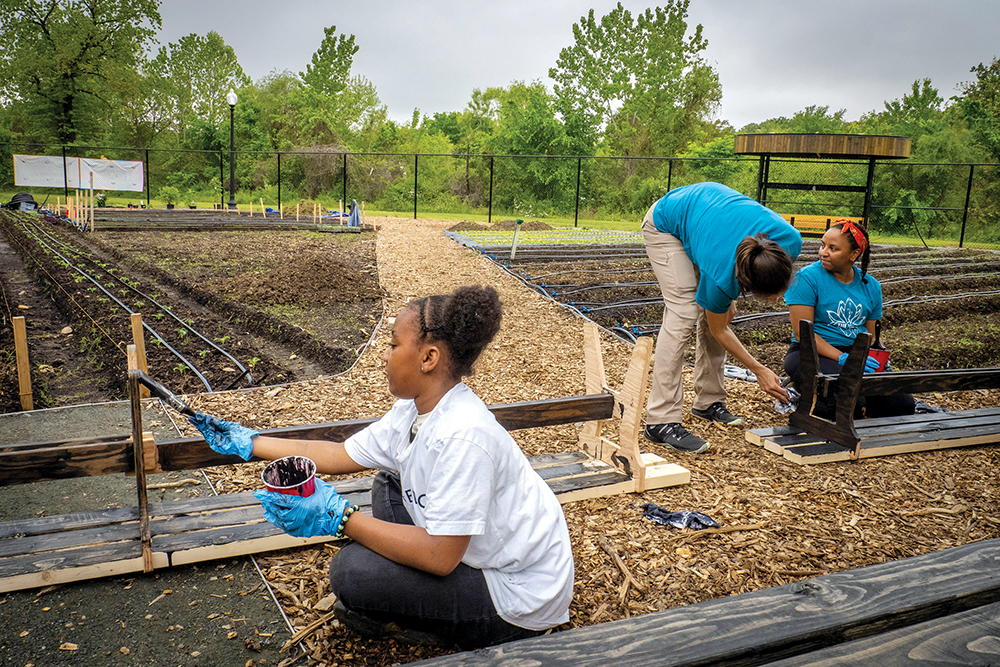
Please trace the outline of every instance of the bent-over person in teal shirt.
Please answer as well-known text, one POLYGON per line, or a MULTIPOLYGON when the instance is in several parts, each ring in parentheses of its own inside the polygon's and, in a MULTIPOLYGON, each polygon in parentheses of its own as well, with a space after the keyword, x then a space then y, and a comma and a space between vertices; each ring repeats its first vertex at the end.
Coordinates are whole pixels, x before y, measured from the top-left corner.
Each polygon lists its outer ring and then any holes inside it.
POLYGON ((644 244, 664 297, 664 316, 657 339, 651 392, 647 407, 645 437, 679 451, 699 453, 708 449, 710 444, 682 426, 683 391, 681 374, 685 345, 693 329, 697 326, 693 415, 729 426, 742 425, 742 420, 727 411, 723 372, 727 352, 754 374, 761 389, 774 398, 788 400, 777 375, 756 360, 728 327, 736 313, 735 300, 744 293, 776 301, 788 286, 792 273, 792 263, 803 247, 801 235, 778 214, 733 189, 717 183, 707 182, 673 189, 651 207, 643 220, 644 244))

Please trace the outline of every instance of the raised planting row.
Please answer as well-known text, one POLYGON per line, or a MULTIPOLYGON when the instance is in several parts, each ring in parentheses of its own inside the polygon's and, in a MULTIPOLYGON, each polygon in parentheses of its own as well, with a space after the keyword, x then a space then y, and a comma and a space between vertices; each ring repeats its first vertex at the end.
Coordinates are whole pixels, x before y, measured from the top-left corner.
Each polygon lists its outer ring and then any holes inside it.
MULTIPOLYGON (((40 368, 51 365, 41 339, 67 327, 73 331, 60 342, 88 362, 78 371, 81 382, 99 385, 99 396, 88 393, 85 400, 124 398, 125 346, 132 341, 130 314, 142 314, 150 375, 177 392, 189 393, 252 385, 285 383, 343 371, 352 364, 382 315, 371 234, 321 235, 299 231, 185 232, 113 232, 81 233, 63 221, 36 215, 4 212, 0 220, 7 243, 56 309, 60 322, 37 322, 35 304, 26 304, 33 377, 44 383, 40 368), (339 275, 317 269, 317 255, 325 257, 324 265, 343 268, 339 275), (309 329, 309 319, 332 323, 322 330, 309 329), (296 252, 296 248, 319 247, 315 252, 296 252), (347 282, 351 287, 333 299, 330 292, 340 292, 347 282), (220 280, 235 285, 230 289, 219 289, 220 280)), ((47 395, 37 408, 81 402, 79 395, 47 395)), ((8 370, 2 382, 10 384, 12 375, 8 370)), ((50 372, 61 375, 59 366, 50 372)))
MULTIPOLYGON (((910 370, 1000 365, 1000 325, 990 315, 1000 309, 1000 256, 990 251, 889 246, 875 246, 869 272, 882 283, 884 302, 884 343, 893 349, 893 366, 910 370)), ((661 293, 638 234, 625 231, 615 243, 589 239, 578 230, 554 231, 522 233, 513 260, 511 254, 512 232, 450 231, 448 236, 483 253, 527 285, 627 339, 656 334, 663 314, 661 293), (547 237, 545 243, 524 243, 539 234, 547 237)), ((743 296, 737 302, 739 313, 733 327, 743 343, 764 363, 779 369, 791 338, 786 305, 743 296)), ((806 239, 796 269, 817 260, 818 241, 806 239)))

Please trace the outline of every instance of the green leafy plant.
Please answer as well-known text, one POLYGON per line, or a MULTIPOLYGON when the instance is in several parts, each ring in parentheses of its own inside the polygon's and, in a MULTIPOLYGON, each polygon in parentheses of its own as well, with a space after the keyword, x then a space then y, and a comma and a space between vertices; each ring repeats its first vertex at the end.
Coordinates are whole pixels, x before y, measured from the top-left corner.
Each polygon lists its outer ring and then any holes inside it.
POLYGON ((203 350, 198 350, 197 353, 198 354, 200 358, 204 359, 206 356, 210 351, 209 349, 201 349, 203 350))
POLYGON ((177 328, 176 331, 178 335, 182 340, 186 340, 187 337, 189 333, 187 329, 181 328, 177 328))
POLYGON ((178 363, 174 368, 178 373, 183 375, 189 368, 186 364, 180 363, 178 363))
POLYGON ((247 363, 251 370, 255 368, 255 366, 262 360, 256 357, 252 357, 254 358, 249 359, 247 363))
POLYGON ((214 341, 221 344, 225 344, 231 337, 230 335, 225 335, 223 336, 214 338, 214 341))

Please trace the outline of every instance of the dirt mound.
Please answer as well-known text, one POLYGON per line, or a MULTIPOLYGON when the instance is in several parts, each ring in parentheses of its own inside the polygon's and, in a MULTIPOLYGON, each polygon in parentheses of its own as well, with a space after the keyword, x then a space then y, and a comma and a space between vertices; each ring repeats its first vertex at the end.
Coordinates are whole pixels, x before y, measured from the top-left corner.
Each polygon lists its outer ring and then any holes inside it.
POLYGON ((381 296, 375 267, 368 268, 347 264, 326 253, 313 252, 305 254, 264 273, 243 275, 233 279, 230 288, 230 296, 246 303, 287 305, 291 304, 348 303, 377 299, 381 296))
MULTIPOLYGON (((541 231, 555 229, 550 225, 536 220, 534 221, 526 221, 521 224, 522 231, 541 231)), ((490 229, 497 231, 514 231, 516 227, 516 221, 512 220, 507 220, 494 223, 490 229)))
POLYGON ((491 229, 491 226, 485 223, 481 223, 468 221, 462 221, 448 228, 448 231, 458 232, 469 231, 483 231, 491 229))
MULTIPOLYGON (((511 220, 497 222, 492 224, 464 221, 458 223, 448 228, 448 231, 458 232, 469 231, 514 231, 516 227, 516 221, 511 220)), ((551 225, 536 220, 523 222, 521 226, 522 231, 538 231, 554 229, 551 225)))

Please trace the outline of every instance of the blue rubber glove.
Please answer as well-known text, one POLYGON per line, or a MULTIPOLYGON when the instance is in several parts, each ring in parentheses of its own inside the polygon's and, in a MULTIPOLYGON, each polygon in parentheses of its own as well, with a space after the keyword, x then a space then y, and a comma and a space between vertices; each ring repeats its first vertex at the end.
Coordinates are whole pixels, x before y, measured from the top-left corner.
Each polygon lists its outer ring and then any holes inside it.
POLYGON ((351 506, 332 486, 317 477, 315 481, 315 491, 310 497, 303 497, 262 490, 255 491, 254 496, 261 501, 267 520, 294 537, 313 537, 323 535, 342 537, 342 524, 346 523, 345 514, 349 517, 357 508, 351 506))
POLYGON ((236 423, 222 420, 200 412, 196 412, 195 416, 188 418, 189 422, 199 430, 212 450, 222 454, 239 456, 245 460, 249 460, 252 456, 253 445, 252 438, 260 433, 236 423))
MULTIPOLYGON (((871 356, 867 356, 865 360, 865 366, 864 373, 873 373, 877 371, 878 367, 878 361, 871 356)), ((848 352, 842 352, 838 358, 838 362, 842 367, 846 362, 848 356, 848 352)))

